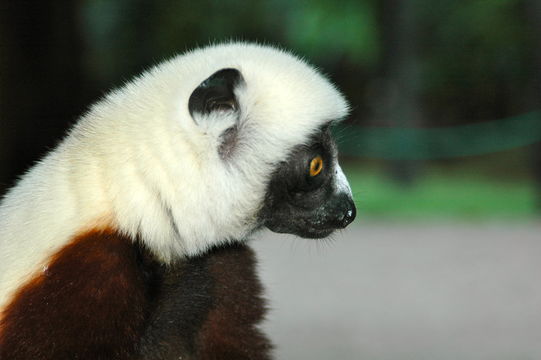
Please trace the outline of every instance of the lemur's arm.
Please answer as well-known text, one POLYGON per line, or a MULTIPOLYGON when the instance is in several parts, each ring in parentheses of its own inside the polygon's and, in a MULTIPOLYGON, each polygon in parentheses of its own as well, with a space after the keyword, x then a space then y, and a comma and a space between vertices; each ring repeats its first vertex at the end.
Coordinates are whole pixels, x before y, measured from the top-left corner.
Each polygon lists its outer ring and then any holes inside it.
POLYGON ((236 244, 213 249, 207 254, 180 262, 164 271, 161 276, 160 285, 153 296, 154 304, 146 331, 141 344, 141 359, 149 360, 182 359, 208 360, 212 359, 259 360, 270 359, 271 344, 257 328, 265 313, 265 305, 261 295, 262 288, 255 271, 255 258, 253 252, 248 246, 236 244))

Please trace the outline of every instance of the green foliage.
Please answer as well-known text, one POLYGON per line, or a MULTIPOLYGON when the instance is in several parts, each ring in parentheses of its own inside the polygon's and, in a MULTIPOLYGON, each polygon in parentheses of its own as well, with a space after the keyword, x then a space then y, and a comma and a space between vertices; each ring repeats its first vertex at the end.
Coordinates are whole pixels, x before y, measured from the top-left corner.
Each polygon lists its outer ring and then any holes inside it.
POLYGON ((295 5, 286 16, 287 21, 286 40, 294 47, 311 58, 327 61, 335 60, 345 57, 351 62, 372 64, 376 61, 379 50, 378 37, 373 4, 367 1, 343 1, 320 0, 316 1, 304 1, 294 2, 295 5))
POLYGON ((430 107, 428 114, 434 114, 425 120, 433 124, 468 122, 475 120, 493 120, 499 117, 513 115, 518 106, 524 106, 524 94, 527 90, 532 74, 528 64, 531 53, 528 49, 528 35, 532 30, 524 18, 520 0, 483 0, 461 1, 448 0, 431 2, 424 0, 419 8, 418 18, 423 29, 420 55, 423 83, 422 91, 426 102, 430 107))
POLYGON ((404 220, 443 220, 447 219, 464 220, 522 220, 533 219, 537 216, 535 202, 535 189, 532 183, 524 181, 500 181, 473 177, 468 173, 448 175, 430 173, 421 179, 412 187, 403 187, 398 185, 379 173, 375 172, 362 172, 360 167, 345 167, 345 171, 351 184, 358 210, 358 217, 404 220))

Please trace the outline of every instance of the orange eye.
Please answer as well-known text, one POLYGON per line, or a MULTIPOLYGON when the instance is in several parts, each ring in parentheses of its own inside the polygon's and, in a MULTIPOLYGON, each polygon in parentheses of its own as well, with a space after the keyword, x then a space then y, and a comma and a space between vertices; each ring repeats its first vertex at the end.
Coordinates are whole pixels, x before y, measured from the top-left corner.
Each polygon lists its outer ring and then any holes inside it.
POLYGON ((312 176, 312 177, 316 176, 322 171, 323 167, 323 160, 320 155, 311 160, 310 167, 310 176, 312 176))

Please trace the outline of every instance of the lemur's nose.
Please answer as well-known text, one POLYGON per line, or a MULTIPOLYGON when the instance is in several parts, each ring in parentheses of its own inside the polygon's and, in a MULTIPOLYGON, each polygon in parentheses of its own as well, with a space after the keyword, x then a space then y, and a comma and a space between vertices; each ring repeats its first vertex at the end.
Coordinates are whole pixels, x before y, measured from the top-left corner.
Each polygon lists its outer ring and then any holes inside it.
POLYGON ((344 228, 354 221, 354 220, 356 216, 356 208, 353 202, 351 202, 351 208, 350 208, 346 211, 342 221, 342 227, 344 228))
POLYGON ((351 223, 353 222, 356 216, 356 208, 354 203, 352 199, 348 199, 343 213, 339 219, 339 224, 341 228, 345 228, 346 227, 351 223))

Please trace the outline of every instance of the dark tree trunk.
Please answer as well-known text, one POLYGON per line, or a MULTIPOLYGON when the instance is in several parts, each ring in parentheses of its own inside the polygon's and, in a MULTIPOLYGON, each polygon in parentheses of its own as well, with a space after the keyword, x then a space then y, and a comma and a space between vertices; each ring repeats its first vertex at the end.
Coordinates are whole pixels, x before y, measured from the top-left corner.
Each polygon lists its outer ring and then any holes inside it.
MULTIPOLYGON (((382 49, 382 65, 381 72, 383 80, 383 93, 382 105, 378 116, 393 127, 411 127, 418 126, 421 122, 421 115, 419 107, 419 67, 417 59, 417 23, 415 17, 415 2, 406 0, 381 0, 379 9, 382 49)), ((418 162, 407 160, 393 160, 390 165, 391 177, 401 184, 408 185, 413 183, 419 166, 418 162)), ((414 139, 404 138, 393 139, 395 152, 405 154, 412 147, 416 146, 414 139)))
MULTIPOLYGON (((532 101, 537 109, 541 112, 541 2, 538 0, 524 0, 524 6, 526 17, 528 21, 529 33, 531 37, 530 48, 531 48, 529 61, 532 74, 530 88, 532 101)), ((537 192, 537 205, 539 210, 541 210, 541 142, 538 143, 532 147, 531 160, 532 158, 532 170, 536 184, 537 192)))

